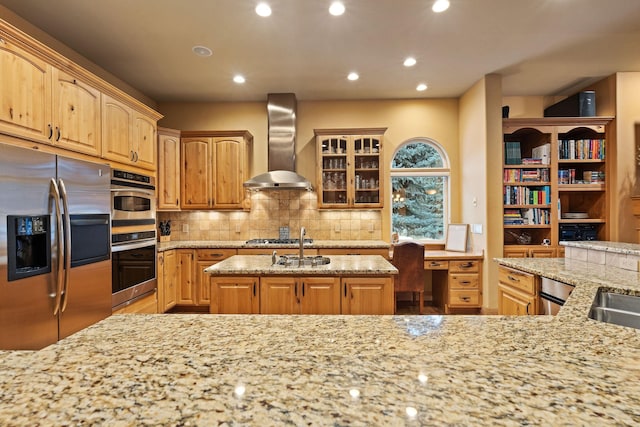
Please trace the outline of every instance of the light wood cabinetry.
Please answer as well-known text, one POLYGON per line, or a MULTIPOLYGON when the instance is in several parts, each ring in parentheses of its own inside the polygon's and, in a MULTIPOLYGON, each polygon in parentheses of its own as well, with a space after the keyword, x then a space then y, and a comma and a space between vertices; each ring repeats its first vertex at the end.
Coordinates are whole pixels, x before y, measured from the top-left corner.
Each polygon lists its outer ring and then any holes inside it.
POLYGON ((164 128, 158 128, 158 172, 157 187, 158 191, 157 206, 157 210, 162 211, 175 211, 180 209, 180 174, 180 131, 164 128))
POLYGON ((142 114, 120 101, 110 96, 103 94, 102 99, 102 155, 106 159, 141 168, 152 170, 156 170, 156 121, 142 114))
POLYGON ((177 255, 175 250, 168 250, 163 252, 158 253, 157 273, 158 293, 158 312, 163 313, 171 309, 176 305, 176 301, 178 282, 178 276, 177 255))
POLYGON ((389 277, 343 277, 341 284, 342 314, 394 314, 394 279, 389 277))
POLYGON ((260 313, 265 314, 341 314, 340 299, 340 279, 336 277, 308 277, 272 276, 260 278, 260 313))
POLYGON ((210 313, 221 314, 256 314, 260 312, 259 282, 259 278, 255 277, 236 277, 212 276, 210 281, 211 293, 210 313))
POLYGON ((204 273, 204 269, 228 257, 236 254, 236 249, 177 249, 178 258, 179 286, 177 305, 194 307, 210 305, 210 275, 204 273))
POLYGON ((448 303, 445 311, 448 312, 448 308, 480 308, 482 304, 482 295, 481 278, 482 262, 475 260, 453 260, 449 262, 448 276, 448 303))
POLYGON ((251 134, 246 131, 211 132, 206 131, 198 132, 182 132, 181 147, 181 209, 237 209, 246 207, 245 192, 243 184, 248 177, 248 162, 252 138, 251 134))
POLYGON ((499 314, 504 315, 534 315, 538 313, 538 298, 539 278, 532 274, 508 267, 500 265, 498 272, 499 281, 498 286, 498 306, 499 314))
POLYGON ((608 130, 612 117, 578 117, 570 118, 503 119, 504 152, 503 179, 503 209, 504 217, 503 234, 504 256, 534 257, 539 256, 559 256, 562 252, 558 242, 564 239, 584 240, 585 233, 592 232, 598 240, 607 240, 609 235, 608 220, 610 208, 607 194, 611 165, 606 159, 605 153, 616 148, 613 133, 608 130), (571 236, 574 232, 578 233, 575 239, 571 236), (545 240, 548 246, 540 247, 545 240))
POLYGON ((352 208, 382 208, 384 204, 384 165, 382 152, 383 148, 383 135, 387 128, 376 128, 372 129, 315 129, 317 152, 317 158, 318 208, 337 208, 341 209, 352 208))

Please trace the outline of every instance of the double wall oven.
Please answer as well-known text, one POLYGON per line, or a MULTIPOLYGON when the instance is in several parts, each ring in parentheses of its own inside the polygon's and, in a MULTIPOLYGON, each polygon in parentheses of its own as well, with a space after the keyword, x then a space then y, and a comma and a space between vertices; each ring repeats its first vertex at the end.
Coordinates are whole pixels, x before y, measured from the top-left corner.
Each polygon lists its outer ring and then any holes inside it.
POLYGON ((157 287, 156 272, 156 240, 155 181, 154 177, 120 170, 113 169, 111 179, 112 257, 112 306, 114 311, 124 307, 142 298, 155 292, 157 287))

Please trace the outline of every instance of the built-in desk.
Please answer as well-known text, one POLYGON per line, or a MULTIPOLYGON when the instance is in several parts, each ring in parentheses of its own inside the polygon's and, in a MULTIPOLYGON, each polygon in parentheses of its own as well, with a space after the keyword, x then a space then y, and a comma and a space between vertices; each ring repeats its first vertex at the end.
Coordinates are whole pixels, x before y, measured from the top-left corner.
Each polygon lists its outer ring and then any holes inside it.
POLYGON ((482 274, 483 252, 458 252, 439 250, 425 250, 424 269, 431 274, 433 304, 443 308, 446 314, 455 311, 471 311, 478 312, 482 307, 482 274))

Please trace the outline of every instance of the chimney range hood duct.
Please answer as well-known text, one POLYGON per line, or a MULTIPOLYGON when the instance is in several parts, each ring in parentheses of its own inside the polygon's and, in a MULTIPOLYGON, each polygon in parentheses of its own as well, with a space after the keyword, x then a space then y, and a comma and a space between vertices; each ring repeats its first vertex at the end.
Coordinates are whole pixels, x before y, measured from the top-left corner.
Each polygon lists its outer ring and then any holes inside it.
POLYGON ((267 106, 268 118, 268 172, 251 178, 242 185, 247 188, 259 190, 275 190, 279 189, 286 190, 296 189, 305 190, 312 190, 311 183, 305 178, 295 172, 295 161, 296 123, 297 105, 295 94, 290 93, 282 94, 268 94, 267 106))

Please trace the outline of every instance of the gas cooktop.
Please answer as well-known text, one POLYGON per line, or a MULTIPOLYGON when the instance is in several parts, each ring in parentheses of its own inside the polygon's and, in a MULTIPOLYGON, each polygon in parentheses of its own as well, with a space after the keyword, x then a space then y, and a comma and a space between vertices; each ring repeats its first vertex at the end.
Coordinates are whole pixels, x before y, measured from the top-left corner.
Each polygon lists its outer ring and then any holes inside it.
MULTIPOLYGON (((246 244, 299 244, 301 239, 290 239, 268 238, 262 238, 260 239, 253 239, 246 241, 246 244)), ((304 239, 304 243, 313 243, 313 239, 304 239)))

